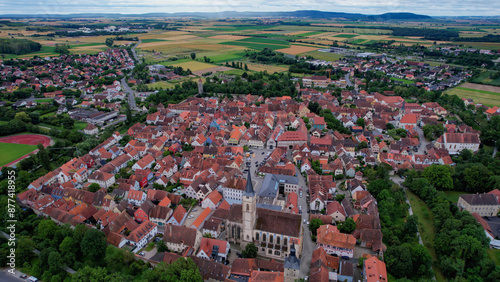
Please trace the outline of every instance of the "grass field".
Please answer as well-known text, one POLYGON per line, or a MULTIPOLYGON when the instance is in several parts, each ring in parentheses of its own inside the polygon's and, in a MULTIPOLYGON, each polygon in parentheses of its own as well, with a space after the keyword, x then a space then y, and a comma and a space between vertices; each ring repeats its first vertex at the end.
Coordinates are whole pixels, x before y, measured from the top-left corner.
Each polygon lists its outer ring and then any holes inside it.
POLYGON ((165 89, 170 89, 175 87, 174 84, 169 83, 164 81, 160 81, 152 83, 146 85, 150 88, 154 88, 154 89, 158 88, 165 89))
POLYGON ((390 78, 391 80, 398 81, 402 82, 406 84, 412 84, 415 82, 413 81, 404 79, 396 78, 390 78))
POLYGON ((440 268, 436 264, 437 256, 433 245, 436 234, 435 228, 434 224, 433 213, 425 203, 408 189, 406 189, 406 194, 412 208, 413 213, 417 216, 418 222, 418 227, 424 246, 428 249, 433 261, 433 265, 432 265, 437 281, 445 281, 444 275, 442 273, 440 268))
MULTIPOLYGON (((223 63, 236 60, 239 60, 243 58, 245 53, 243 52, 237 52, 233 53, 228 53, 209 56, 207 56, 209 59, 215 63, 223 63)), ((200 54, 200 58, 202 55, 204 54, 200 54)))
POLYGON ((487 252, 488 256, 494 261, 496 265, 500 265, 500 250, 498 249, 489 249, 488 247, 487 252))
POLYGON ((445 198, 454 203, 457 203, 458 201, 459 196, 462 194, 468 194, 470 193, 459 191, 444 191, 445 197, 445 198))
POLYGON ((152 38, 150 39, 141 39, 141 43, 145 43, 158 42, 162 42, 166 41, 162 39, 152 38))
POLYGON ((172 64, 172 66, 177 67, 181 67, 185 70, 189 69, 194 72, 194 71, 198 71, 207 69, 215 67, 216 66, 211 64, 190 60, 192 61, 177 63, 172 64))
POLYGON ((6 165, 7 164, 37 149, 37 146, 33 145, 18 144, 10 143, 0 143, 0 156, 2 156, 0 160, 0 166, 6 165))
POLYGON ((476 78, 475 78, 473 82, 480 83, 497 86, 500 86, 500 78, 499 78, 492 80, 489 76, 494 73, 497 73, 493 71, 485 71, 476 78))
POLYGON ((59 54, 54 52, 55 47, 51 46, 47 46, 43 45, 40 51, 26 54, 21 55, 9 54, 3 54, 5 59, 22 58, 30 58, 36 56, 44 57, 51 56, 58 56, 59 54))
POLYGON ((268 65, 252 63, 247 63, 247 65, 249 69, 254 71, 258 71, 258 72, 267 70, 268 73, 281 72, 288 71, 288 68, 284 67, 277 66, 273 65, 268 65))
POLYGON ((337 34, 339 35, 332 36, 335 37, 348 38, 352 38, 360 35, 356 34, 337 34))
POLYGON ((489 106, 500 106, 500 93, 491 92, 489 91, 477 90, 468 88, 460 87, 456 87, 445 92, 451 95, 456 95, 461 98, 473 99, 474 103, 478 104, 478 103, 489 106))
POLYGON ((311 51, 319 49, 316 47, 304 46, 292 45, 288 48, 280 49, 275 50, 277 51, 288 54, 295 55, 311 51))
POLYGON ((316 59, 328 61, 336 61, 344 57, 344 56, 340 54, 325 52, 315 51, 311 51, 309 52, 299 54, 302 55, 309 55, 315 58, 316 59))
POLYGON ((232 41, 228 41, 230 42, 219 43, 219 44, 235 46, 239 46, 260 51, 264 49, 264 48, 268 48, 273 50, 282 49, 287 47, 290 45, 278 45, 274 44, 256 43, 250 42, 232 41))

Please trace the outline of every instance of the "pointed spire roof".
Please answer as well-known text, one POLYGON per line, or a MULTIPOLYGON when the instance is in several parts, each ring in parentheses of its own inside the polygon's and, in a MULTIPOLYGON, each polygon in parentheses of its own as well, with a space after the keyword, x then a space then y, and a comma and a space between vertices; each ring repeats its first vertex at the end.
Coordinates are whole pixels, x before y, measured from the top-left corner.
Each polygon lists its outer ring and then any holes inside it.
POLYGON ((300 258, 299 260, 296 256, 295 247, 294 248, 295 244, 293 242, 292 244, 289 256, 285 257, 284 268, 291 269, 299 270, 300 268, 300 258))
POLYGON ((250 197, 254 197, 255 195, 255 193, 253 187, 250 171, 250 169, 249 168, 248 173, 246 187, 245 189, 244 196, 250 197))

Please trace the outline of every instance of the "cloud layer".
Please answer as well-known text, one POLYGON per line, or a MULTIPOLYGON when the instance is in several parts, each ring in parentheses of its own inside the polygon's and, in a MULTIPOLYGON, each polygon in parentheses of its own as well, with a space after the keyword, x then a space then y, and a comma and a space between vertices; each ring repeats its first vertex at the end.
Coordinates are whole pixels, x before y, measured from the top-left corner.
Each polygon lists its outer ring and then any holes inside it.
POLYGON ((146 1, 128 0, 88 0, 84 1, 66 0, 0 0, 0 14, 57 14, 80 13, 121 13, 125 14, 136 13, 208 12, 234 11, 280 11, 313 10, 373 14, 380 14, 388 12, 410 12, 434 16, 491 16, 500 15, 500 1, 496 0, 378 0, 358 0, 354 1, 336 0, 212 0, 150 0, 146 1))

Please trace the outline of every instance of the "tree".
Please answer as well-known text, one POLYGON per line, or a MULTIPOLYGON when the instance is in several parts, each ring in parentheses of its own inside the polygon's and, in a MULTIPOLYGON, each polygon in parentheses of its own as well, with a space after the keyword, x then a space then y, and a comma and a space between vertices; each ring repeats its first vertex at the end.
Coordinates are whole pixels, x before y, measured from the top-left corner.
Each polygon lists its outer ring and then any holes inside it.
POLYGON ((44 168, 49 171, 51 170, 50 157, 49 153, 41 143, 40 142, 37 146, 38 150, 39 150, 36 156, 37 156, 38 163, 44 168))
POLYGON ((156 247, 157 245, 157 252, 167 252, 168 250, 168 248, 163 240, 159 240, 161 241, 157 242, 156 247))
POLYGON ((345 194, 338 194, 335 196, 335 200, 338 202, 343 202, 341 201, 345 198, 345 194))
POLYGON ((16 113, 14 118, 18 120, 22 121, 26 123, 31 122, 31 118, 29 116, 26 112, 20 112, 16 113))
POLYGON ((90 184, 88 188, 90 192, 94 192, 94 193, 98 191, 100 188, 100 187, 97 183, 94 183, 90 184))
POLYGON ((353 232, 355 230, 356 226, 356 224, 352 218, 348 218, 343 222, 339 223, 338 228, 339 231, 343 233, 349 234, 353 232))
POLYGON ((193 61, 196 57, 196 53, 192 52, 190 55, 190 56, 192 59, 193 61))
POLYGON ((243 249, 242 254, 243 258, 253 258, 257 257, 257 248, 255 244, 251 242, 246 245, 244 251, 243 249))
POLYGON ((107 244, 106 239, 104 233, 96 229, 90 229, 85 232, 85 234, 80 244, 81 250, 84 256, 86 261, 92 264, 99 264, 104 258, 107 244))
POLYGON ((204 233, 203 236, 205 238, 213 238, 212 234, 210 233, 204 233))
POLYGON ((133 122, 132 112, 131 111, 130 106, 127 102, 125 105, 126 111, 126 123, 129 125, 131 125, 133 122))
POLYGON ((309 224, 309 229, 315 237, 317 234, 317 230, 320 226, 324 224, 323 221, 317 218, 315 218, 311 220, 309 224))
POLYGON ((167 265, 167 264, 163 262, 157 265, 155 268, 146 270, 142 278, 146 281, 165 281, 169 282, 184 281, 188 281, 199 282, 203 281, 203 277, 201 275, 197 266, 191 258, 180 257, 172 263, 167 265))
POLYGON ((424 169, 423 176, 433 185, 439 190, 453 190, 453 181, 452 177, 451 168, 447 166, 443 165, 436 165, 434 164, 424 169))
POLYGON ((357 125, 362 127, 365 128, 365 120, 362 118, 358 118, 356 122, 357 125))
POLYGON ((112 47, 113 46, 114 40, 111 38, 106 38, 105 43, 108 47, 112 47))
POLYGON ((393 124, 391 123, 387 123, 386 126, 387 130, 390 130, 395 128, 393 124))
POLYGON ((57 274, 61 269, 61 268, 64 264, 64 263, 59 253, 57 252, 51 252, 48 257, 49 271, 53 274, 57 274))

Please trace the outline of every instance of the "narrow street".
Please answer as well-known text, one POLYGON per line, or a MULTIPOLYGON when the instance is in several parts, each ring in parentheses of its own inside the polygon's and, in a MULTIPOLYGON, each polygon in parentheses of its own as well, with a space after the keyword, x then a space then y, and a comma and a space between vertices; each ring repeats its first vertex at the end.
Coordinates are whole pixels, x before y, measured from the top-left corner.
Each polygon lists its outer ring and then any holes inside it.
POLYGON ((309 274, 313 251, 316 249, 316 244, 312 241, 308 226, 303 221, 308 222, 309 218, 307 200, 307 186, 304 178, 300 172, 299 168, 296 167, 296 172, 299 179, 299 189, 302 188, 303 197, 298 197, 298 202, 299 206, 302 206, 302 223, 303 233, 302 252, 300 257, 301 261, 299 277, 303 278, 309 274))

